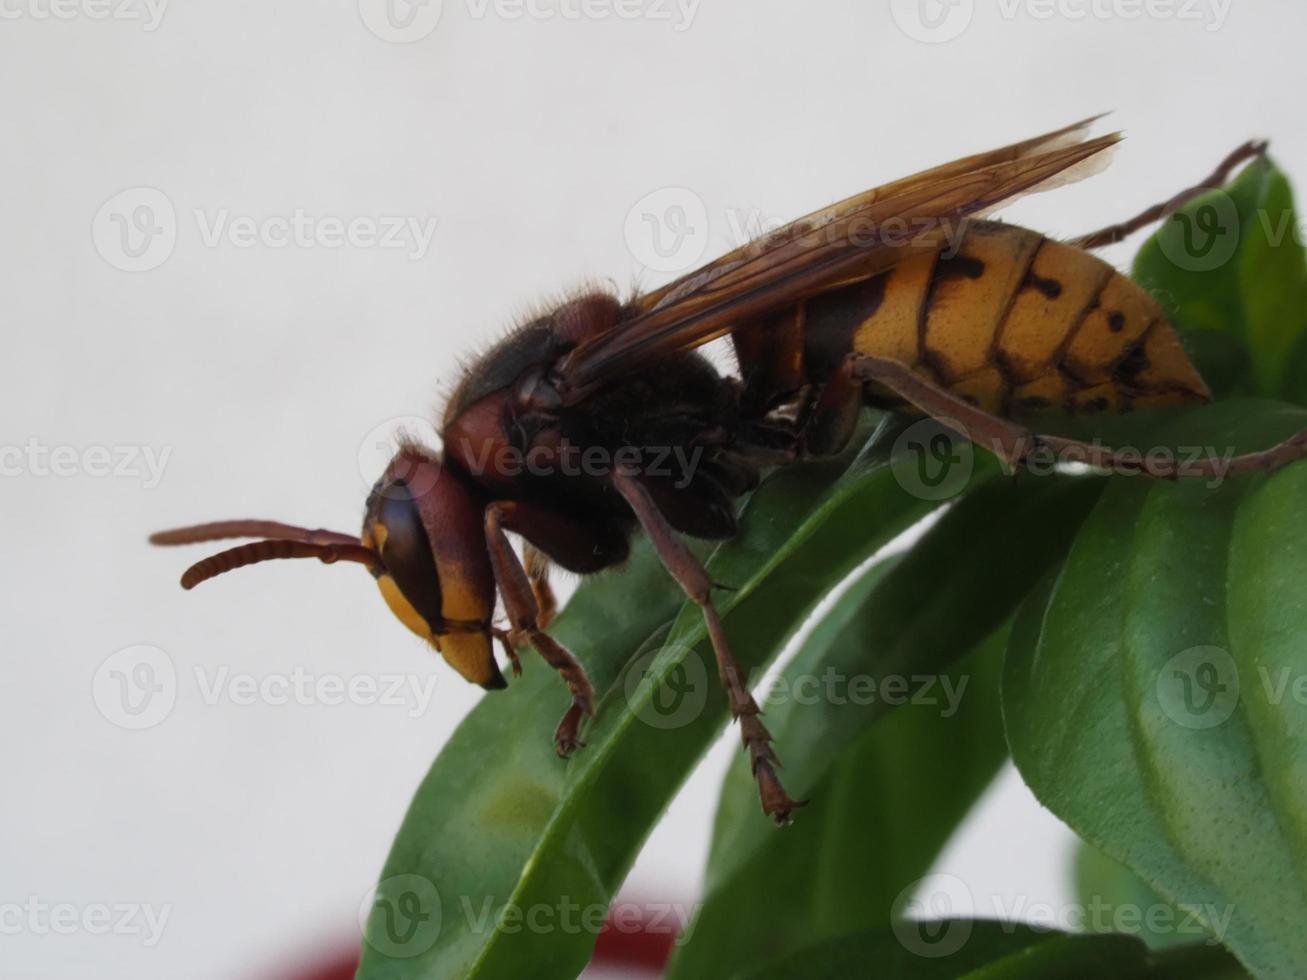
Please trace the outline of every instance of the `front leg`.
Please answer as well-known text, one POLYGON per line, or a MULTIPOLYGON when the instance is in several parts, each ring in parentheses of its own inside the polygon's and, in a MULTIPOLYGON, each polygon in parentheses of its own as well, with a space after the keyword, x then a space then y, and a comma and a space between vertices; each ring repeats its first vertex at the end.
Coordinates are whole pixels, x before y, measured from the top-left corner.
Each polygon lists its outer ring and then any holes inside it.
MULTIPOLYGON (((509 618, 512 636, 524 638, 565 681, 572 695, 572 703, 555 732, 555 746, 560 757, 567 758, 580 746, 579 729, 584 716, 593 715, 593 689, 583 667, 568 650, 541 629, 539 608, 529 575, 513 550, 504 530, 505 523, 511 524, 514 503, 507 501, 492 504, 486 508, 484 522, 486 539, 495 580, 509 618)), ((511 650, 511 642, 504 645, 511 650)))
POLYGON ((557 612, 557 599, 550 582, 550 562, 548 556, 540 549, 528 541, 523 548, 524 566, 532 587, 539 611, 538 618, 539 625, 543 629, 547 628, 557 612))
POLYGON ((712 582, 703 566, 675 532, 644 487, 633 474, 620 470, 613 477, 616 487, 630 506, 649 537, 660 559, 691 600, 700 606, 716 657, 721 682, 727 694, 733 717, 739 722, 744 747, 749 753, 752 771, 758 785, 763 811, 779 824, 788 823, 793 810, 804 805, 806 801, 794 801, 787 794, 776 773, 779 763, 771 745, 772 737, 760 719, 761 710, 752 696, 727 641, 723 625, 711 597, 712 582))

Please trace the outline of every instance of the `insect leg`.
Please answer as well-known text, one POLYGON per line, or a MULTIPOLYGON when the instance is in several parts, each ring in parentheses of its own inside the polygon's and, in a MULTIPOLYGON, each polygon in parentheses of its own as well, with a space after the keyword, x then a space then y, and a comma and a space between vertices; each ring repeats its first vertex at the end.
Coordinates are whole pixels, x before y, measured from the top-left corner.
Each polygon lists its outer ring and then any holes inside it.
POLYGON ((1074 439, 1035 433, 1019 424, 984 411, 918 374, 898 361, 858 354, 849 355, 859 377, 886 386, 929 415, 942 421, 955 423, 965 437, 1016 467, 1042 448, 1054 452, 1061 461, 1082 463, 1119 472, 1136 472, 1159 478, 1196 477, 1219 478, 1260 469, 1273 470, 1307 455, 1307 429, 1267 449, 1234 457, 1207 457, 1183 460, 1173 453, 1162 456, 1134 451, 1126 456, 1120 451, 1074 439))
POLYGON ((760 719, 761 710, 749 690, 728 643, 722 622, 711 597, 712 582, 703 566, 679 537, 655 505, 647 490, 629 471, 619 470, 613 477, 616 487, 630 506, 649 537, 663 564, 691 599, 701 608, 716 657, 720 680, 728 696, 733 717, 739 722, 744 747, 749 754, 753 774, 758 784, 763 811, 779 824, 787 823, 793 810, 807 802, 790 800, 776 773, 780 763, 770 745, 772 737, 760 719))
POLYGON ((853 437, 864 402, 862 378, 858 377, 847 357, 834 372, 817 397, 805 421, 802 436, 802 449, 805 456, 813 458, 837 455, 853 437))
POLYGON ((1154 205, 1127 221, 1115 224, 1072 240, 1069 244, 1084 249, 1095 249, 1120 242, 1130 235, 1152 223, 1165 219, 1191 201, 1212 189, 1220 187, 1226 183, 1236 167, 1248 160, 1264 156, 1268 143, 1264 141, 1248 141, 1226 157, 1212 174, 1198 185, 1185 189, 1164 203, 1154 205))
POLYGON ((538 622, 542 629, 547 628, 557 612, 557 599, 549 579, 550 563, 545 553, 528 541, 523 548, 525 568, 539 609, 538 622))
POLYGON ((559 755, 565 759, 580 746, 579 729, 584 716, 593 714, 593 689, 584 668, 568 650, 540 628, 540 612, 529 575, 513 550, 502 525, 513 506, 512 502, 493 503, 485 510, 485 533, 495 579, 504 603, 513 635, 525 638, 551 667, 558 671, 571 692, 573 702, 556 729, 555 744, 559 755))

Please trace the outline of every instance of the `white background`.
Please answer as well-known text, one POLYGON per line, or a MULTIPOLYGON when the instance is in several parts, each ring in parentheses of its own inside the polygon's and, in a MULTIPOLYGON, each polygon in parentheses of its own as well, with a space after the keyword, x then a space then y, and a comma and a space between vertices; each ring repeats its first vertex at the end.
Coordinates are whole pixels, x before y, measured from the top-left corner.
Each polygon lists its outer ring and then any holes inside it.
MULTIPOLYGON (((140 20, 96 19, 94 2, 52 19, 48 0, 0 0, 0 319, 4 331, 0 445, 169 449, 164 477, 43 474, 25 461, 0 479, 0 593, 5 613, 0 712, 6 789, 0 802, 0 901, 171 906, 161 941, 147 949, 141 936, 0 934, 0 972, 20 977, 227 977, 265 974, 356 943, 355 915, 419 779, 449 732, 478 696, 392 620, 360 570, 271 565, 184 595, 174 580, 191 555, 148 550, 147 531, 193 520, 248 514, 355 531, 377 460, 364 446, 376 425, 398 416, 431 416, 464 359, 541 301, 591 279, 650 285, 663 280, 626 218, 645 195, 671 185, 693 191, 708 218, 695 224, 704 259, 732 245, 742 217, 789 218, 880 181, 1108 109, 1130 137, 1106 176, 1017 206, 1007 216, 1052 234, 1071 234, 1124 216, 1198 178, 1239 141, 1264 134, 1291 175, 1307 171, 1299 42, 1307 33, 1307 7, 1289 0, 1235 0, 1228 9, 1116 2, 940 7, 957 38, 934 44, 908 36, 917 3, 702 1, 683 18, 549 17, 452 0, 424 39, 388 43, 367 27, 356 0, 176 2, 152 31, 140 20), (405 707, 204 704, 193 671, 436 676, 435 702, 417 718, 405 707), (205 222, 294 215, 400 217, 438 222, 427 253, 416 259, 395 248, 205 244, 205 222), (96 669, 116 650, 141 642, 166 650, 181 682, 174 710, 154 729, 131 732, 110 724, 91 696, 96 669), (96 213, 124 189, 158 188, 175 209, 175 246, 152 271, 127 272, 96 213)), ((1068 837, 1009 773, 939 865, 967 881, 980 908, 1067 899, 1068 837)), ((718 779, 735 741, 712 753, 649 844, 626 890, 637 897, 693 901, 718 779)))

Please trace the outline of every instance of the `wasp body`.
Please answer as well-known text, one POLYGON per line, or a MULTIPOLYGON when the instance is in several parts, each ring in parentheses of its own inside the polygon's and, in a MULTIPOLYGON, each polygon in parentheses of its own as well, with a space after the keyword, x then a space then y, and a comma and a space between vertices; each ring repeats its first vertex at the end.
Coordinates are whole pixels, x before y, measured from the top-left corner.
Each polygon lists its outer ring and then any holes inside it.
MULTIPOLYGON (((1018 464, 1037 442, 1073 448, 1084 444, 1033 435, 1019 420, 1049 413, 1081 415, 1206 400, 1208 391, 1155 300, 1088 251, 1171 213, 1203 189, 1193 188, 1131 220, 1067 244, 985 218, 993 207, 1077 173, 1117 142, 1116 136, 1087 139, 1083 123, 877 188, 809 216, 657 291, 625 301, 601 292, 585 293, 519 328, 477 361, 451 397, 441 423, 443 450, 404 443, 370 494, 359 537, 262 521, 225 521, 155 534, 155 543, 176 544, 236 537, 263 538, 202 560, 182 576, 186 588, 233 568, 273 558, 308 557, 364 563, 400 622, 435 646, 463 676, 490 689, 506 686, 493 650, 497 639, 516 671, 518 646, 531 645, 562 674, 573 700, 554 736, 561 756, 573 751, 595 698, 583 667, 545 629, 552 606, 540 556, 576 573, 591 573, 622 563, 635 533, 646 532, 669 571, 703 612, 734 717, 739 721, 766 813, 784 822, 796 806, 778 781, 771 740, 733 655, 712 598, 713 583, 680 536, 727 538, 736 532, 735 502, 770 465, 836 453, 848 443, 864 405, 920 412, 949 420, 988 448, 1018 464), (723 376, 695 348, 729 334, 740 366, 739 377, 723 376), (524 565, 506 533, 517 533, 531 548, 524 565), (917 229, 909 238, 886 233, 894 222, 917 229), (508 627, 493 623, 500 602, 508 627)), ((1307 434, 1233 462, 1236 471, 1286 462, 1307 452, 1307 434)), ((1250 143, 1230 156, 1205 184, 1215 186, 1264 147, 1250 143)))

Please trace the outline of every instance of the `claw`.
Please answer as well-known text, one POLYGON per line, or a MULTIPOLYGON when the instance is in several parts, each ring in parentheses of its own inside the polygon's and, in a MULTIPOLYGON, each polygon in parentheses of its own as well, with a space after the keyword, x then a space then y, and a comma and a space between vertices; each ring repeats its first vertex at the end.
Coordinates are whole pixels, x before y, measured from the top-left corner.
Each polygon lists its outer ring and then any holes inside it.
POLYGON ((777 826, 785 826, 791 824, 793 811, 808 804, 808 800, 795 801, 788 796, 770 764, 766 762, 760 762, 754 766, 754 775, 758 783, 763 812, 772 818, 777 826))
POLYGON ((561 759, 568 759, 577 749, 586 746, 578 735, 583 716, 593 715, 593 711, 588 702, 575 699, 561 720, 555 732, 554 740, 557 754, 561 759))

